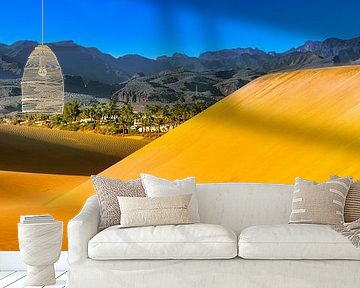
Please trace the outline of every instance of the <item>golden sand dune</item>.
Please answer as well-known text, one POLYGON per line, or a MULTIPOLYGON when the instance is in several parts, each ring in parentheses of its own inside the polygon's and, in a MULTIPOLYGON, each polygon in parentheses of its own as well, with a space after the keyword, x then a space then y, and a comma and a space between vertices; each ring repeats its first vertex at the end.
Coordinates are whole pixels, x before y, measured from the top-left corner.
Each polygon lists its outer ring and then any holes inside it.
MULTIPOLYGON (((61 196, 64 192, 72 189, 88 179, 86 176, 72 176, 32 173, 14 172, 0 171, 0 207, 1 211, 0 220, 0 229, 1 233, 0 242, 0 250, 18 250, 17 237, 17 225, 20 215, 50 213, 57 219, 65 221, 65 223, 75 215, 79 208, 79 203, 65 203, 61 206, 52 205, 53 200, 61 196)), ((68 245, 66 239, 63 244, 64 251, 68 245)), ((64 240, 66 236, 64 232, 64 240)))
MULTIPOLYGON (((172 179, 195 175, 199 182, 214 182, 235 181, 293 183, 294 177, 298 176, 318 180, 326 179, 330 174, 351 175, 360 178, 360 66, 339 67, 305 70, 268 75, 255 80, 171 132, 153 142, 101 173, 106 176, 125 179, 137 177, 141 171, 172 179)), ((89 180, 67 195, 88 195, 95 193, 89 180)))
POLYGON ((102 135, 92 133, 55 130, 9 125, 0 125, 0 170, 27 172, 33 172, 72 175, 88 175, 97 173, 117 162, 150 142, 150 140, 139 137, 135 138, 131 137, 112 136, 102 135))
MULTIPOLYGON (((87 195, 77 195, 77 198, 66 201, 58 201, 66 192, 73 189, 88 179, 90 174, 99 172, 123 158, 148 143, 150 141, 139 137, 131 138, 99 135, 87 133, 44 129, 6 125, 0 125, 0 229, 1 233, 0 242, 0 250, 17 250, 17 224, 20 215, 28 214, 49 213, 66 224, 78 211, 87 195)), ((66 235, 64 233, 63 250, 67 247, 66 235)))

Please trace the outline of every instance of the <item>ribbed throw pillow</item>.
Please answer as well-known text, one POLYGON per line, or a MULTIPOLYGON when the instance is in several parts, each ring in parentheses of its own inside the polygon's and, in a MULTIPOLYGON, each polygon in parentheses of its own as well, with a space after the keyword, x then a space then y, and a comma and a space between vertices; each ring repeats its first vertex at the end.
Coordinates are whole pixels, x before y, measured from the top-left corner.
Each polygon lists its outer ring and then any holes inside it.
POLYGON ((296 178, 293 197, 292 210, 289 223, 303 223, 326 224, 332 224, 330 225, 341 224, 344 222, 344 212, 345 200, 352 182, 351 178, 347 177, 345 178, 340 178, 321 183, 305 180, 301 178, 296 178))
MULTIPOLYGON (((346 198, 344 210, 344 222, 349 223, 357 220, 360 219, 360 180, 359 180, 352 183, 346 198)), ((340 176, 333 175, 329 178, 332 179, 338 179, 339 177, 340 176)))
POLYGON ((188 210, 188 206, 191 198, 191 194, 185 194, 187 195, 182 195, 167 197, 144 198, 140 197, 118 197, 119 206, 121 211, 121 227, 149 226, 179 224, 187 224, 194 223, 188 210))
POLYGON ((145 191, 143 187, 140 179, 136 179, 125 182, 117 179, 112 179, 100 176, 91 175, 91 178, 99 201, 100 211, 100 217, 99 230, 104 229, 111 226, 120 224, 120 219, 121 215, 117 198, 118 196, 129 197, 146 197, 145 191))

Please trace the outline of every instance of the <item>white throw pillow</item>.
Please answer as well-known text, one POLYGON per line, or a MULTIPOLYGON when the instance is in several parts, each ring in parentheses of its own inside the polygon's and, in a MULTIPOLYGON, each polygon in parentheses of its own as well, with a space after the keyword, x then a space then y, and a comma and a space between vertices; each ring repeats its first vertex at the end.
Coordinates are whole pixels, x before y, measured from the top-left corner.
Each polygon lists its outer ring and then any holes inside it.
POLYGON ((198 210, 198 202, 196 192, 196 184, 195 177, 191 177, 180 180, 171 181, 153 176, 152 175, 141 173, 141 178, 147 197, 166 197, 171 196, 189 194, 193 194, 188 208, 194 222, 195 223, 200 223, 200 218, 198 210))

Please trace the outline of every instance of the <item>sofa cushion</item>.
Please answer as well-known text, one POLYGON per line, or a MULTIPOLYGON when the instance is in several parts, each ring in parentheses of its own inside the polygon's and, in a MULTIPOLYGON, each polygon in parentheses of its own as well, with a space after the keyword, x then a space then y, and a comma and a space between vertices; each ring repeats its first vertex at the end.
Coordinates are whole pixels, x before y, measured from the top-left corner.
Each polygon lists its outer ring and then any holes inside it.
POLYGON ((360 260, 360 249, 354 247, 348 239, 332 229, 331 226, 314 224, 284 224, 282 225, 274 225, 254 226, 244 229, 239 238, 239 256, 248 259, 349 259, 360 260))
POLYGON ((98 198, 100 209, 100 219, 99 228, 100 230, 104 229, 113 225, 120 225, 120 220, 121 214, 117 198, 117 196, 126 197, 146 197, 145 191, 142 185, 141 179, 137 179, 131 180, 126 182, 118 179, 114 179, 108 178, 102 176, 92 175, 91 178, 98 198))
POLYGON ((145 227, 118 228, 120 226, 112 226, 100 232, 91 239, 88 244, 88 253, 90 258, 98 260, 119 259, 225 259, 232 258, 237 256, 237 238, 234 232, 230 231, 223 227, 218 225, 195 223, 197 224, 179 225, 149 226, 145 227))
POLYGON ((192 194, 192 196, 188 208, 191 215, 194 223, 200 223, 200 218, 198 208, 198 203, 196 189, 196 182, 195 177, 190 177, 180 180, 170 181, 166 179, 160 178, 148 174, 140 173, 141 180, 146 193, 147 197, 167 197, 171 196, 188 194, 192 194))
POLYGON ((151 198, 147 197, 118 197, 118 200, 121 212, 121 219, 120 226, 123 228, 132 227, 151 226, 155 225, 188 224, 194 223, 190 214, 189 215, 188 207, 192 194, 186 194, 184 195, 180 195, 168 197, 155 197, 151 198))
POLYGON ((344 210, 345 200, 353 180, 349 177, 339 178, 321 183, 305 180, 297 176, 294 188, 291 217, 289 223, 323 224, 342 224, 344 221, 344 210))

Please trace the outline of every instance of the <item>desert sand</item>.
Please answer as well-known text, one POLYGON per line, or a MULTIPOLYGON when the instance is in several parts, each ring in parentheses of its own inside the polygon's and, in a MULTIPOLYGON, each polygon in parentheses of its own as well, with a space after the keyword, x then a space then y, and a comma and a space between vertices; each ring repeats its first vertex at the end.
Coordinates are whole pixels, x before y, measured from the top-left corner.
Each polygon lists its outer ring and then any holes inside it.
MULTIPOLYGON (((65 222, 74 217, 81 207, 83 201, 88 194, 76 196, 80 199, 70 199, 66 202, 58 203, 62 196, 88 179, 90 174, 96 174, 110 165, 120 160, 150 142, 142 137, 128 137, 106 136, 89 133, 64 131, 5 125, 0 125, 0 229, 1 233, 0 242, 0 250, 18 250, 17 235, 17 225, 20 215, 46 213, 52 214, 57 219, 65 222)), ((64 233, 63 250, 67 250, 66 232, 64 233)))
MULTIPOLYGON (((352 175, 356 178, 360 178, 360 65, 304 70, 272 74, 257 79, 175 129, 102 172, 101 174, 110 177, 128 179, 138 177, 140 172, 144 172, 171 179, 182 178, 192 175, 196 176, 198 182, 224 182, 228 181, 293 183, 296 176, 317 180, 327 179, 330 174, 352 175)), ((86 182, 67 194, 76 195, 93 194, 91 183, 86 182)))
MULTIPOLYGON (((64 221, 65 223, 75 215, 78 211, 79 207, 70 203, 65 203, 61 206, 52 205, 51 202, 55 199, 61 196, 64 192, 73 189, 89 178, 86 176, 72 176, 48 174, 32 173, 14 172, 0 171, 0 207, 1 211, 0 220, 0 230, 2 231, 0 239, 0 249, 4 251, 18 250, 17 237, 17 225, 20 215, 37 214, 52 214, 56 219, 64 221)), ((67 241, 63 241, 63 250, 67 250, 67 241)), ((66 231, 64 231, 64 239, 66 239, 66 231)))
POLYGON ((42 128, 17 126, 13 125, 0 125, 0 170, 71 175, 89 175, 97 173, 103 170, 127 156, 151 141, 140 136, 135 137, 131 136, 127 137, 102 135, 89 132, 77 132, 42 128))

